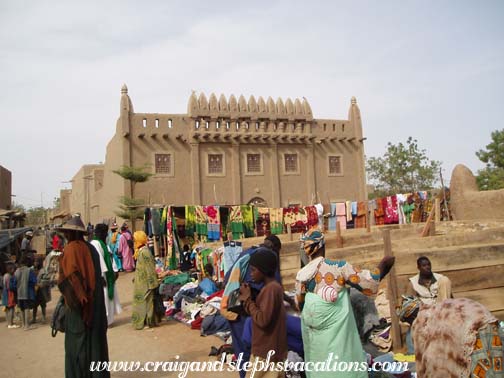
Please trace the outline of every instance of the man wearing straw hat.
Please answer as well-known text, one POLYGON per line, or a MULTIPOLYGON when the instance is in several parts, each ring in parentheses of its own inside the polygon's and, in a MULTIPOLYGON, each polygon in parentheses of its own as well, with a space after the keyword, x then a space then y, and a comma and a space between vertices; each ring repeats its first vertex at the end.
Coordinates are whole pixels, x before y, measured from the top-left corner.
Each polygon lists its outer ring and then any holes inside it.
POLYGON ((64 297, 66 306, 65 353, 65 378, 82 377, 110 377, 110 372, 90 372, 90 362, 108 362, 107 322, 99 256, 95 248, 84 240, 87 230, 78 213, 58 229, 63 233, 68 242, 60 259, 60 272, 58 286, 64 297))

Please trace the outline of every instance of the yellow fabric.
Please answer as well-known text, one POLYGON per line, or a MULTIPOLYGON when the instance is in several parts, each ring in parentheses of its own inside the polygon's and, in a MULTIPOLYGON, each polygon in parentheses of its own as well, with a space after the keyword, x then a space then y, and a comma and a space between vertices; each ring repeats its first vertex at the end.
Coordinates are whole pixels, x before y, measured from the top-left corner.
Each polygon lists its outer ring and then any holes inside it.
POLYGON ((395 361, 402 362, 415 362, 415 355, 406 355, 402 353, 396 353, 393 358, 394 358, 395 361))
POLYGON ((133 236, 134 242, 134 259, 137 260, 139 251, 141 247, 147 244, 147 236, 145 232, 143 231, 136 231, 133 236))

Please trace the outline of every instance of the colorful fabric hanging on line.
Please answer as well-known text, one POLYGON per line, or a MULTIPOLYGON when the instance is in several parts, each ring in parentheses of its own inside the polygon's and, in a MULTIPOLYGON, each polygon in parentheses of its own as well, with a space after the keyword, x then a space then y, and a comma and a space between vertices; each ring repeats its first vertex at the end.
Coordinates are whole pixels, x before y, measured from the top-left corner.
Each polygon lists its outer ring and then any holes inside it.
POLYGON ((160 227, 160 234, 162 235, 166 235, 166 231, 167 215, 167 207, 164 207, 161 212, 160 227))
POLYGON ((385 211, 385 224, 397 224, 399 220, 397 209, 397 199, 396 195, 392 195, 394 196, 389 196, 383 199, 383 204, 385 211))
POLYGON ((194 206, 195 210, 195 216, 196 234, 197 232, 199 238, 202 239, 202 237, 205 241, 207 237, 208 228, 207 230, 207 216, 204 210, 204 206, 194 206))
POLYGON ((366 228, 366 202, 362 201, 357 203, 357 212, 355 220, 355 228, 366 228))
POLYGON ((254 206, 255 217, 256 231, 256 236, 267 236, 271 234, 269 208, 265 208, 263 207, 259 208, 254 206))
POLYGON ((276 234, 281 234, 284 232, 283 221, 283 209, 281 208, 272 208, 274 209, 270 209, 270 222, 271 234, 278 235, 276 234))
POLYGON ((374 213, 375 219, 375 224, 378 225, 384 225, 385 223, 385 212, 383 204, 383 199, 379 197, 376 201, 374 213))
POLYGON ((243 220, 243 225, 245 237, 254 237, 255 235, 254 218, 253 207, 250 205, 243 205, 242 204, 241 209, 243 220))
POLYGON ((155 208, 150 208, 151 214, 151 221, 150 219, 151 224, 152 234, 155 235, 159 235, 160 233, 160 221, 161 215, 159 209, 155 208))
POLYGON ((220 240, 221 237, 220 232, 220 221, 219 206, 207 206, 203 209, 207 216, 207 234, 208 240, 213 241, 220 240))
POLYGON ((301 207, 293 207, 289 208, 283 208, 284 219, 284 223, 291 226, 291 233, 299 233, 307 231, 307 218, 306 211, 301 207))
POLYGON ((153 235, 152 234, 151 219, 151 213, 150 208, 145 208, 144 213, 144 219, 143 217, 144 222, 144 226, 143 228, 145 233, 149 236, 153 235))
POLYGON ((229 218, 230 230, 231 231, 233 236, 233 240, 235 240, 243 238, 244 231, 243 218, 241 208, 241 206, 232 206, 231 205, 229 218))
POLYGON ((351 201, 347 201, 345 202, 346 206, 346 218, 347 222, 352 222, 353 218, 352 215, 352 203, 351 201))
POLYGON ((305 207, 304 207, 306 214, 307 218, 307 222, 308 228, 310 228, 318 225, 318 214, 317 210, 315 206, 307 206, 305 207))
MULTIPOLYGON (((336 216, 336 222, 338 222, 339 220, 340 225, 340 229, 343 230, 347 228, 346 206, 344 202, 340 202, 342 203, 336 203, 336 210, 335 208, 336 216)), ((335 231, 336 229, 336 224, 334 229, 335 231)))
POLYGON ((172 208, 170 205, 167 210, 167 247, 168 249, 166 257, 166 261, 165 265, 172 269, 176 269, 177 267, 176 261, 177 259, 175 250, 174 245, 175 245, 174 240, 174 235, 178 235, 174 230, 174 220, 172 216, 172 208))
POLYGON ((187 236, 193 237, 195 232, 196 232, 196 213, 195 206, 187 205, 185 207, 185 231, 187 236))
MULTIPOLYGON (((328 220, 328 230, 331 231, 336 231, 336 223, 337 219, 336 214, 337 204, 335 203, 331 203, 330 206, 330 208, 328 220)), ((346 214, 345 216, 345 226, 346 224, 346 214)))

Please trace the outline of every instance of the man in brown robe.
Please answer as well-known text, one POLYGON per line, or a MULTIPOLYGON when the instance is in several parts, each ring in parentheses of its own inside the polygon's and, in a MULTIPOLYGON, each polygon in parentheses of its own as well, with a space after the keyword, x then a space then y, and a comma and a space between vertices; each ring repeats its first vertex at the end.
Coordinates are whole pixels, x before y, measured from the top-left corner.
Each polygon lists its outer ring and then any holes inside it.
POLYGON ((65 299, 66 307, 65 320, 66 324, 65 335, 65 378, 98 377, 109 377, 110 373, 106 371, 90 371, 91 365, 110 361, 108 355, 106 310, 104 305, 103 288, 98 252, 88 243, 83 238, 87 231, 80 217, 76 215, 58 230, 63 232, 68 242, 60 259, 60 272, 58 285, 65 299))

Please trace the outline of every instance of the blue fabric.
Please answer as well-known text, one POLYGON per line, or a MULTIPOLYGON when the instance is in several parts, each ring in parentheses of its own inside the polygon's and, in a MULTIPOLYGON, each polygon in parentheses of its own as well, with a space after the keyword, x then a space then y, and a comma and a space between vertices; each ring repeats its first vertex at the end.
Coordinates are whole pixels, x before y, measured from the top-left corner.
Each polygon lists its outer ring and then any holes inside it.
MULTIPOLYGON (((299 356, 304 357, 304 353, 302 337, 301 320, 302 318, 290 315, 287 315, 286 322, 287 336, 287 340, 288 350, 296 352, 299 356)), ((245 322, 242 337, 243 342, 247 345, 248 348, 251 348, 252 336, 252 320, 249 316, 245 322)))
POLYGON ((351 211, 352 215, 357 215, 357 202, 352 202, 351 205, 351 211))
MULTIPOLYGON (((229 325, 231 330, 232 340, 233 352, 237 357, 241 352, 242 356, 241 364, 237 368, 241 369, 244 363, 249 361, 251 352, 251 348, 243 341, 242 337, 247 317, 240 316, 237 321, 229 321, 229 325)), ((240 378, 244 378, 246 374, 245 370, 239 370, 240 378)))
POLYGON ((199 285, 199 288, 208 295, 211 295, 217 291, 217 288, 214 282, 208 278, 204 278, 199 285))
POLYGON ((336 231, 336 223, 337 219, 336 214, 336 203, 331 203, 330 206, 330 215, 328 219, 328 230, 331 231, 336 231))
POLYGON ((230 271, 233 266, 240 256, 243 251, 241 242, 231 241, 224 243, 224 271, 225 275, 228 271, 230 271))
POLYGON ((208 335, 212 335, 218 332, 225 332, 230 331, 229 323, 221 314, 212 315, 206 316, 203 320, 201 324, 201 335, 207 336, 208 335))

